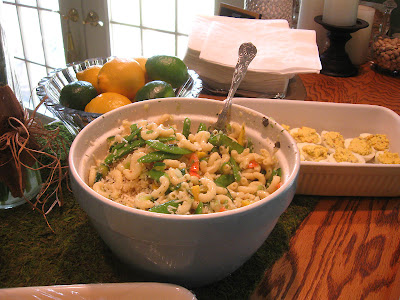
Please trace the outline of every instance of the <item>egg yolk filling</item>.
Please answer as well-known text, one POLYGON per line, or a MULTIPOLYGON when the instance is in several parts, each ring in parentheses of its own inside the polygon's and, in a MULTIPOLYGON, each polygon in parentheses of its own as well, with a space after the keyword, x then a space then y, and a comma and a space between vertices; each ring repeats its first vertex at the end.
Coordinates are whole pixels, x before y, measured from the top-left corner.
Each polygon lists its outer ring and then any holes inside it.
POLYGON ((398 153, 394 153, 387 151, 384 152, 378 156, 378 159, 380 163, 387 164, 400 164, 400 158, 398 153))
POLYGON ((374 134, 366 137, 365 139, 370 146, 374 148, 378 151, 383 151, 388 149, 389 147, 389 140, 385 134, 374 134))
POLYGON ((329 147, 334 148, 344 147, 344 139, 342 135, 338 132, 332 132, 329 132, 324 135, 324 139, 326 143, 329 147))
POLYGON ((292 135, 294 139, 298 142, 317 143, 319 143, 320 142, 319 137, 315 129, 307 127, 300 127, 298 131, 293 133, 292 135))
POLYGON ((346 162, 357 163, 358 161, 358 160, 355 155, 351 152, 351 150, 343 148, 338 148, 333 155, 334 159, 338 162, 346 162))
POLYGON ((314 161, 320 161, 326 159, 328 156, 328 152, 327 148, 324 147, 319 145, 307 145, 302 148, 302 150, 314 161))
POLYGON ((372 148, 368 143, 366 140, 359 138, 355 138, 350 142, 349 149, 350 150, 361 155, 367 155, 371 153, 372 152, 372 148))

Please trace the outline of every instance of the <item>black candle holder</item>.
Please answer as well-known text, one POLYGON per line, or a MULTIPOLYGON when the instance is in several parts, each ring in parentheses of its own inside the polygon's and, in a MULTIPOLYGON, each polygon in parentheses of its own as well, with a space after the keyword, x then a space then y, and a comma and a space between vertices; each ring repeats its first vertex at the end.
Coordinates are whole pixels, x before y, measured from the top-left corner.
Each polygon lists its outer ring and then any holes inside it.
POLYGON ((320 58, 322 66, 321 74, 337 77, 351 77, 358 74, 358 68, 353 65, 345 49, 345 45, 351 38, 351 34, 361 29, 368 27, 369 23, 361 19, 357 19, 356 24, 351 26, 337 26, 328 24, 322 21, 322 15, 314 17, 314 21, 321 25, 328 30, 327 34, 330 44, 327 50, 320 55, 320 58))

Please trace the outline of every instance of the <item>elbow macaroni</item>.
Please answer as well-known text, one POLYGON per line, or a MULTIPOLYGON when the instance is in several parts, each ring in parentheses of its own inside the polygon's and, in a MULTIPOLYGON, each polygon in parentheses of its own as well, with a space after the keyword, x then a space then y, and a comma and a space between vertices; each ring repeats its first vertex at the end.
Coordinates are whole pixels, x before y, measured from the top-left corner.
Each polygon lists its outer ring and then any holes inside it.
MULTIPOLYGON (((171 115, 164 115, 155 122, 147 121, 139 121, 136 126, 141 128, 140 134, 136 138, 140 138, 144 141, 164 138, 163 143, 172 145, 190 150, 197 159, 198 167, 196 168, 191 154, 183 155, 179 158, 167 158, 159 161, 156 170, 154 163, 146 163, 140 162, 140 158, 156 150, 147 145, 141 146, 130 153, 110 164, 108 173, 98 180, 98 167, 102 162, 97 160, 96 165, 89 169, 88 184, 99 194, 121 204, 144 210, 151 210, 173 200, 177 205, 176 209, 171 210, 169 205, 168 212, 178 214, 193 214, 197 209, 202 208, 201 213, 211 213, 234 209, 248 205, 266 197, 278 189, 281 183, 281 177, 273 174, 277 167, 275 160, 268 150, 262 148, 257 154, 247 147, 240 153, 225 146, 216 147, 208 141, 213 134, 208 131, 201 131, 189 134, 187 138, 181 133, 176 131, 176 126, 167 126, 163 124, 172 120, 171 115), (231 157, 237 162, 239 178, 233 176, 234 171, 230 161, 231 157), (227 176, 230 180, 224 186, 216 184, 220 176, 227 176), (160 176, 156 177, 148 172, 155 168, 152 172, 160 176)), ((232 122, 229 137, 235 142, 239 139, 243 141, 244 126, 232 122)), ((124 120, 122 133, 114 138, 115 143, 130 143, 123 135, 129 135, 130 124, 124 120)))

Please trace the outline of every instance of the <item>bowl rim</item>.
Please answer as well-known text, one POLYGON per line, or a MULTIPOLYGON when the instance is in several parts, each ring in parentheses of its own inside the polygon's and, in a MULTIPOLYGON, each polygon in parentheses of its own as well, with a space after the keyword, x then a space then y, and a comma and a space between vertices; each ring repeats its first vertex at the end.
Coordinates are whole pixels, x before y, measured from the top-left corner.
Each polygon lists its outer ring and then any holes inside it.
MULTIPOLYGON (((277 128, 290 140, 295 156, 293 170, 289 175, 287 179, 279 189, 266 197, 250 205, 222 212, 206 214, 190 215, 182 215, 155 213, 131 207, 118 203, 99 194, 92 189, 88 185, 78 173, 77 169, 74 163, 74 153, 80 140, 88 130, 102 121, 103 118, 98 118, 83 128, 79 134, 75 138, 70 148, 69 157, 69 170, 70 174, 80 186, 87 192, 105 205, 133 214, 137 214, 144 217, 161 219, 184 220, 194 219, 199 220, 207 220, 228 217, 234 215, 246 214, 255 209, 275 199, 279 198, 279 195, 286 193, 291 186, 295 183, 299 175, 300 169, 300 155, 295 141, 291 135, 278 123, 273 126, 277 128)), ((150 101, 155 103, 160 101, 158 99, 154 99, 150 100, 144 101, 134 103, 118 108, 103 115, 119 114, 119 111, 127 109, 133 105, 144 105, 150 101)), ((235 107, 238 109, 262 116, 266 116, 264 114, 243 106, 236 104, 232 104, 232 108, 235 107)), ((193 98, 174 97, 169 98, 164 98, 163 101, 184 101, 193 98)), ((222 101, 204 98, 197 98, 196 100, 208 102, 215 104, 215 102, 223 103, 222 101)))

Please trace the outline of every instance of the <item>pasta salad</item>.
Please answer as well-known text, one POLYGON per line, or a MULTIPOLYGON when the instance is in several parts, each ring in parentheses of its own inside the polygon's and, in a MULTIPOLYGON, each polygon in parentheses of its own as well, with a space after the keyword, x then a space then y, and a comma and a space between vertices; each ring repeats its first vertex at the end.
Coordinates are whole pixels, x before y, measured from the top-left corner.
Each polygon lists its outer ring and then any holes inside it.
POLYGON ((281 171, 274 155, 266 149, 260 149, 259 153, 254 153, 251 141, 246 138, 245 124, 230 123, 227 133, 207 130, 206 125, 202 123, 192 132, 191 119, 184 118, 182 132, 178 132, 176 124, 172 124, 172 115, 164 115, 156 122, 144 120, 133 124, 123 121, 121 133, 107 138, 109 149, 106 157, 90 168, 88 184, 93 190, 109 199, 124 205, 147 211, 170 214, 207 214, 240 208, 261 200, 275 191, 281 186, 281 171))

